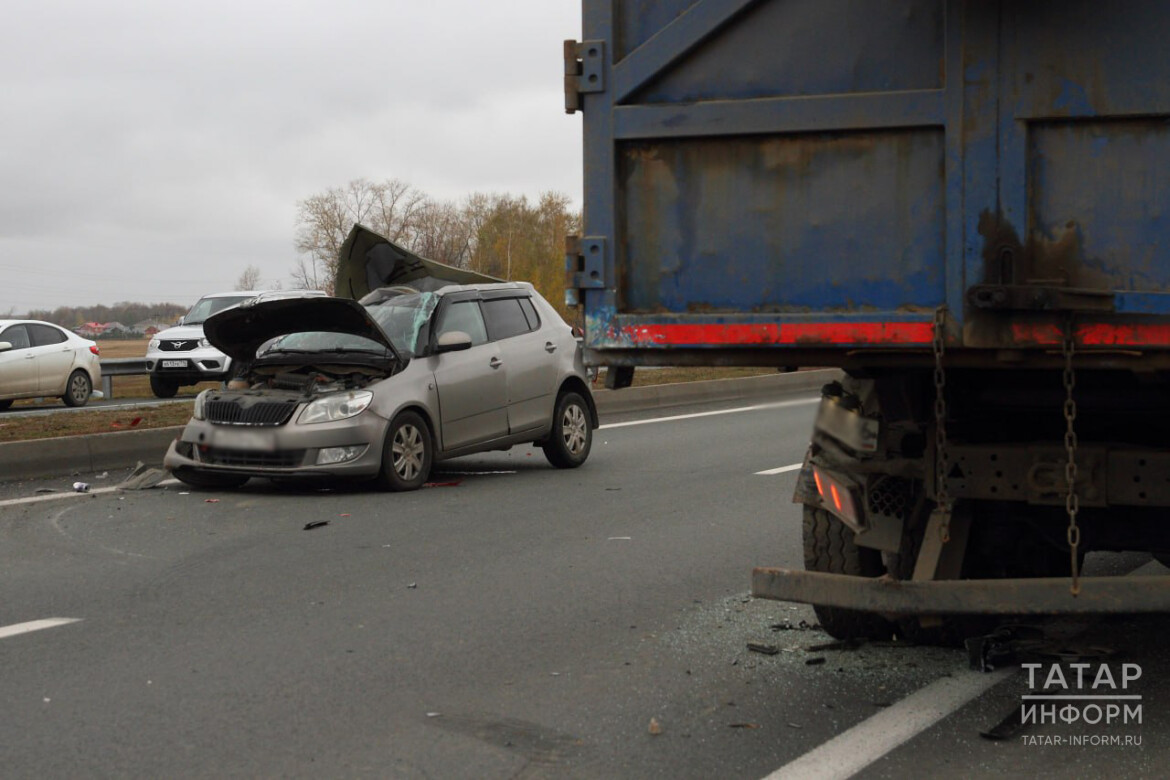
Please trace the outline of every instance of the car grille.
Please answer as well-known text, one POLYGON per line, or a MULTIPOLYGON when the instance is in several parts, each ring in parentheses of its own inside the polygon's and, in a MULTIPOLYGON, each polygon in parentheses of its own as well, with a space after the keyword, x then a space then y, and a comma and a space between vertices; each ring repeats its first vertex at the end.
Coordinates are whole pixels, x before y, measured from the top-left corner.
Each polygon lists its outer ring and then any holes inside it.
POLYGON ((256 426, 280 426, 286 424, 297 407, 297 401, 291 400, 276 402, 260 402, 245 406, 235 401, 208 400, 204 408, 205 417, 209 422, 217 424, 256 426))
POLYGON ((304 462, 305 449, 270 451, 234 450, 203 446, 199 446, 199 460, 205 464, 225 466, 246 467, 290 468, 299 466, 304 462))
POLYGON ((166 351, 170 352, 181 351, 190 351, 195 349, 198 345, 198 340, 194 339, 186 340, 161 340, 159 346, 160 351, 166 351))

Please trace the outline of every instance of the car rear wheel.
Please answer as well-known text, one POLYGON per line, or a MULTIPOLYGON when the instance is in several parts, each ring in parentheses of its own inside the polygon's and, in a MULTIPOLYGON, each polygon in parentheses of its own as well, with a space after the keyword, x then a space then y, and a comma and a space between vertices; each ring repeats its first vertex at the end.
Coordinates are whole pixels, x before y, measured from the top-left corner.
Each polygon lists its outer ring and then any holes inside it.
POLYGON ((70 376, 67 383, 65 393, 61 398, 68 407, 82 407, 87 403, 92 393, 92 382, 88 374, 82 370, 75 370, 70 376))
POLYGON ((383 488, 394 491, 406 491, 415 490, 423 486, 429 476, 433 458, 433 446, 429 428, 424 419, 417 412, 407 411, 399 414, 392 422, 386 439, 378 481, 383 488))
POLYGON ((177 468, 172 472, 175 477, 186 484, 194 487, 214 489, 219 488, 231 488, 240 487, 248 481, 250 477, 243 475, 227 474, 199 471, 188 468, 177 468))
POLYGON ((154 395, 159 398, 173 398, 177 393, 180 385, 175 381, 166 379, 155 375, 150 375, 150 382, 151 389, 154 395))
POLYGON ((542 444, 542 448, 546 457, 553 466, 560 468, 575 468, 584 463, 587 458, 591 448, 592 431, 588 406, 582 397, 576 392, 565 392, 559 397, 555 408, 552 428, 548 440, 542 444))

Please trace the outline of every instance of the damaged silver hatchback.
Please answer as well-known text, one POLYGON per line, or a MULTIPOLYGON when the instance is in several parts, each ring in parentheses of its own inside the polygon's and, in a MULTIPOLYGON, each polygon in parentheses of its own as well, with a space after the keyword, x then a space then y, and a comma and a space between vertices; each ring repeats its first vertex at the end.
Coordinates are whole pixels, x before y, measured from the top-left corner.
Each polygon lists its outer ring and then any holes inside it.
POLYGON ((225 389, 203 391, 195 401, 193 417, 166 454, 164 464, 179 479, 192 486, 225 488, 241 485, 251 478, 342 477, 372 479, 390 490, 414 490, 424 485, 434 463, 463 455, 535 442, 555 467, 572 468, 585 463, 598 420, 576 337, 556 311, 527 283, 449 285, 430 291, 400 286, 375 290, 361 299, 309 297, 251 301, 211 317, 205 324, 205 338, 244 368, 225 389))

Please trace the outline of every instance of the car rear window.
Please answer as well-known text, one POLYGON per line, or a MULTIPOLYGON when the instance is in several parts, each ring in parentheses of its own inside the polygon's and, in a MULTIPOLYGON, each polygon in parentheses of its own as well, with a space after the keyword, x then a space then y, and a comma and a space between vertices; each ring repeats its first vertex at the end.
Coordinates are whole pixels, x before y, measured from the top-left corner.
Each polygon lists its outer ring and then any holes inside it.
POLYGON ((521 300, 517 298, 504 298, 487 300, 483 302, 486 322, 489 336, 493 340, 504 339, 530 332, 533 328, 521 306, 521 300))

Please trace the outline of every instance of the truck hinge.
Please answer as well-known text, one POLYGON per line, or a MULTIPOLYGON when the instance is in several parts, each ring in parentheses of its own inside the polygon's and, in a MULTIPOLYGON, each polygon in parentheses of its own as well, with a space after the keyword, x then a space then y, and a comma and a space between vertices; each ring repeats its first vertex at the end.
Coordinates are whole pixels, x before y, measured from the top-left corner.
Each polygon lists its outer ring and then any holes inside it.
POLYGON ((566 239, 566 255, 565 259, 566 277, 566 304, 572 308, 580 303, 580 291, 588 289, 604 289, 610 286, 606 271, 606 252, 607 238, 598 236, 579 237, 570 234, 566 239))
POLYGON ((605 89, 605 41, 591 41, 579 42, 567 39, 564 43, 564 78, 565 112, 571 114, 583 108, 581 94, 603 92, 605 89))

